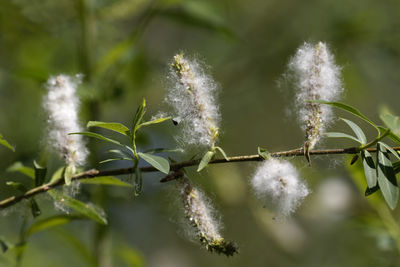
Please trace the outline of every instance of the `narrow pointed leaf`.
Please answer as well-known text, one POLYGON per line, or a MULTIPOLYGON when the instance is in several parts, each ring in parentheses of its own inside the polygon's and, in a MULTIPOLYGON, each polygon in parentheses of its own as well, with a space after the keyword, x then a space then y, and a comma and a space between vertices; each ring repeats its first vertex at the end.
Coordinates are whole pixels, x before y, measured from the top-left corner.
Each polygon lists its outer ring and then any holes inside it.
POLYGON ((147 153, 152 154, 168 152, 183 152, 183 150, 179 148, 172 149, 168 148, 154 148, 156 149, 151 149, 143 151, 143 153, 147 153))
POLYGON ((334 106, 341 109, 353 114, 353 115, 357 116, 367 122, 379 131, 376 124, 375 124, 358 110, 355 108, 349 105, 343 103, 337 102, 332 102, 320 100, 311 100, 310 102, 329 105, 334 106))
POLYGON ((74 210, 80 214, 97 222, 106 225, 107 221, 105 216, 105 212, 99 207, 95 206, 91 204, 84 203, 67 195, 62 194, 60 191, 53 189, 54 190, 49 190, 48 192, 51 197, 57 201, 62 203, 66 206, 74 210))
POLYGON ((139 168, 136 168, 135 173, 135 181, 134 192, 135 196, 139 196, 141 194, 142 190, 143 183, 142 178, 142 174, 139 168))
POLYGON ((3 137, 0 133, 0 145, 2 145, 6 147, 14 152, 15 152, 15 148, 8 143, 9 142, 4 139, 3 138, 3 137))
POLYGON ((102 164, 115 161, 123 160, 127 161, 131 161, 134 159, 130 158, 111 158, 113 159, 108 159, 98 162, 101 164, 102 164))
POLYGON ((142 127, 144 126, 155 125, 153 124, 158 124, 171 119, 171 117, 166 117, 164 118, 160 118, 153 120, 142 123, 136 126, 136 130, 137 130, 142 127))
POLYGON ((396 158, 400 160, 400 157, 397 151, 396 152, 393 148, 386 144, 382 142, 378 142, 388 150, 390 151, 392 155, 396 157, 396 158))
POLYGON ((63 178, 63 174, 65 169, 65 167, 61 167, 55 171, 52 176, 50 180, 50 184, 51 183, 55 182, 63 178))
POLYGON ((146 153, 139 152, 138 154, 140 158, 141 158, 147 162, 158 170, 166 174, 168 174, 170 170, 170 166, 168 160, 164 159, 166 158, 161 157, 146 153))
POLYGON ((205 154, 200 162, 200 163, 198 167, 197 172, 199 172, 206 167, 211 160, 212 160, 216 153, 216 152, 211 150, 209 151, 205 154))
POLYGON ((357 139, 357 138, 352 136, 345 133, 337 132, 328 132, 324 134, 326 136, 330 138, 346 138, 357 142, 361 144, 362 144, 362 141, 357 139))
POLYGON ((395 208, 397 204, 399 195, 399 190, 398 188, 394 170, 385 147, 378 143, 377 148, 378 146, 378 162, 377 166, 378 172, 378 183, 382 193, 387 203, 391 209, 395 208))
POLYGON ((221 147, 217 146, 214 148, 217 149, 222 155, 226 161, 229 161, 229 159, 224 151, 221 147))
POLYGON ((10 186, 22 193, 26 193, 24 192, 28 191, 28 188, 22 184, 18 182, 11 181, 7 181, 6 184, 8 186, 10 186))
POLYGON ((43 184, 44 183, 47 171, 47 168, 43 167, 35 161, 34 162, 34 170, 35 182, 35 186, 39 186, 43 184))
POLYGON ((7 168, 7 172, 18 172, 27 176, 33 179, 35 178, 35 173, 34 169, 23 165, 21 162, 16 162, 7 168))
POLYGON ((104 136, 96 133, 90 132, 77 132, 75 133, 71 133, 68 135, 74 135, 74 134, 87 136, 90 137, 98 139, 104 141, 108 142, 122 146, 125 146, 118 141, 104 136))
POLYGON ((82 219, 83 218, 79 216, 63 215, 57 215, 51 217, 34 222, 26 231, 24 235, 25 239, 34 234, 41 231, 58 226, 66 224, 74 220, 78 219, 82 219))
POLYGON ((108 185, 115 186, 128 187, 132 187, 132 185, 128 183, 122 181, 115 177, 111 176, 101 176, 99 177, 83 179, 80 180, 80 183, 85 184, 91 184, 108 185))
POLYGON ((367 183, 368 184, 368 188, 372 188, 376 186, 377 184, 377 172, 374 161, 371 154, 368 151, 364 150, 362 152, 361 150, 361 155, 363 163, 364 171, 367 183))
POLYGON ((133 156, 128 153, 122 150, 114 149, 112 149, 107 152, 117 154, 122 158, 129 158, 133 156))
POLYGON ((112 122, 111 123, 98 121, 89 121, 87 125, 88 129, 90 127, 98 127, 114 131, 115 132, 122 134, 126 136, 129 136, 130 132, 130 129, 124 125, 120 123, 116 123, 112 122))
POLYGON ((75 167, 72 165, 67 165, 64 172, 64 177, 65 183, 67 186, 71 184, 71 182, 72 178, 75 173, 75 167))
POLYGON ((143 97, 142 103, 138 108, 135 115, 132 126, 132 132, 135 132, 137 129, 137 127, 141 122, 145 113, 146 103, 145 99, 143 97))
POLYGON ((356 135, 358 140, 363 144, 365 144, 367 143, 367 139, 364 133, 360 127, 358 125, 351 121, 343 118, 341 118, 353 131, 356 135))

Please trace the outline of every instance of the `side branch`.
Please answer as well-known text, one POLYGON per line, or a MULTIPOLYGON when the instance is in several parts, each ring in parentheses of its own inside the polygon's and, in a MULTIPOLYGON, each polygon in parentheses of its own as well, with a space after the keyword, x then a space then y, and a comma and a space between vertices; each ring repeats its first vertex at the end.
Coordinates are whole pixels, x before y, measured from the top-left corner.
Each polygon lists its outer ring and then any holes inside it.
MULTIPOLYGON (((45 192, 54 188, 65 184, 65 180, 61 176, 58 180, 34 188, 21 195, 10 197, 1 201, 0 202, 0 210, 13 205, 23 200, 45 192)), ((88 178, 92 178, 104 176, 111 176, 129 174, 134 172, 133 168, 123 168, 119 169, 101 171, 94 169, 82 172, 73 176, 71 181, 75 181, 88 178)), ((245 155, 243 156, 228 157, 227 159, 215 159, 210 161, 209 164, 255 161, 261 161, 265 159, 258 155, 245 155)), ((359 152, 358 147, 350 147, 352 148, 336 149, 314 150, 309 151, 309 155, 322 155, 345 154, 356 154, 359 152)), ((298 149, 271 153, 270 157, 287 157, 304 156, 304 150, 301 148, 298 149)), ((200 159, 185 161, 177 163, 171 164, 170 168, 172 172, 177 171, 185 167, 195 166, 199 164, 200 159)), ((143 172, 155 172, 159 170, 151 166, 146 167, 142 167, 139 169, 143 172)), ((372 152, 376 152, 377 148, 368 148, 367 151, 372 152)), ((393 147, 394 150, 400 150, 400 147, 393 147)))

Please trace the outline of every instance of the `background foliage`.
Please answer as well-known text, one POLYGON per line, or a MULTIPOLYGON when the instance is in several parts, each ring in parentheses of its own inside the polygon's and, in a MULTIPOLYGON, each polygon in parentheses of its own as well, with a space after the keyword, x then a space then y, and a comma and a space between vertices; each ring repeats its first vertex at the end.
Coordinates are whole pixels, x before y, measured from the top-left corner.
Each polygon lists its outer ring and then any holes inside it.
MULTIPOLYGON (((379 122, 378 109, 385 104, 398 114, 398 92, 400 61, 399 2, 363 0, 250 1, 108 0, 1 0, 0 5, 0 131, 10 143, 16 145, 16 153, 0 147, 0 196, 4 198, 14 193, 4 182, 11 179, 25 183, 30 182, 25 177, 4 171, 15 161, 21 161, 30 166, 43 146, 42 137, 45 131, 45 118, 40 104, 45 91, 43 84, 50 75, 83 73, 86 81, 80 88, 82 103, 82 120, 118 121, 128 125, 143 97, 147 97, 148 115, 165 108, 163 101, 165 78, 168 63, 174 54, 182 50, 190 54, 198 54, 206 60, 221 87, 222 135, 220 144, 228 154, 255 154, 258 145, 272 151, 299 147, 304 137, 292 114, 291 93, 283 77, 289 58, 304 41, 325 41, 330 45, 343 69, 346 94, 344 101, 358 107, 367 116, 379 122)), ((211 195, 224 219, 226 236, 240 244, 241 254, 229 259, 208 253, 185 239, 179 224, 179 207, 173 185, 159 184, 160 174, 144 174, 143 195, 134 199, 132 189, 84 185, 81 197, 105 207, 110 225, 106 228, 89 221, 75 221, 70 224, 31 235, 22 266, 40 266, 44 263, 56 266, 86 266, 100 262, 101 266, 210 266, 294 266, 394 266, 399 259, 399 252, 387 227, 387 220, 378 200, 371 204, 360 194, 356 167, 344 170, 348 160, 341 156, 327 157, 314 158, 313 168, 308 168, 304 159, 293 159, 314 191, 294 217, 286 221, 274 222, 272 216, 252 197, 247 181, 254 171, 254 164, 243 163, 226 166, 211 166, 205 173, 197 174, 191 169, 193 179, 211 195)), ((179 134, 172 124, 145 130, 138 138, 141 147, 176 146, 174 135, 179 134)), ((16 242, 25 209, 20 205, 2 212, 0 235, 16 242)), ((110 163, 100 167, 94 164, 106 157, 107 146, 94 141, 91 145, 93 166, 101 168, 122 167, 124 163, 110 163)), ((48 197, 40 197, 38 201, 45 216, 55 212, 48 197)), ((335 140, 324 143, 326 147, 350 145, 348 141, 335 140)), ((5 267, 14 255, 5 253, 0 258, 5 267)), ((61 163, 52 159, 50 168, 53 172, 61 163)), ((344 123, 336 123, 335 130, 346 129, 344 123)), ((392 217, 399 218, 399 208, 392 217)))

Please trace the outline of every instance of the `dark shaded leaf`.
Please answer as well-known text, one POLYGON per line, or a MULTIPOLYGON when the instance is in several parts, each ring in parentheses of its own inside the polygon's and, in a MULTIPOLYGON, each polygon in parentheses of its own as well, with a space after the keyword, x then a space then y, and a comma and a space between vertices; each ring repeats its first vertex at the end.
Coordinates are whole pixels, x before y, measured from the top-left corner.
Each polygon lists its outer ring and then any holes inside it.
POLYGON ((41 211, 35 199, 33 198, 31 198, 30 201, 31 212, 34 218, 38 217, 37 216, 41 215, 41 211))
POLYGON ((351 160, 350 165, 352 165, 357 162, 357 161, 359 157, 359 156, 357 153, 356 156, 355 154, 351 160))
POLYGON ((47 171, 47 168, 43 167, 35 161, 34 162, 34 168, 35 182, 35 186, 39 186, 43 184, 44 183, 47 171))
POLYGON ((365 193, 365 195, 366 197, 371 195, 376 192, 380 189, 379 186, 379 185, 374 186, 376 187, 371 188, 367 187, 365 193))
POLYGON ((170 166, 168 160, 165 159, 165 158, 157 156, 150 154, 139 152, 138 154, 140 158, 141 158, 160 171, 166 174, 168 174, 170 170, 170 166))
POLYGON ((205 154, 201 160, 197 170, 197 172, 199 172, 206 167, 211 160, 212 160, 216 153, 214 150, 211 150, 209 151, 205 154))
POLYGON ((382 146, 379 141, 377 145, 378 150, 377 155, 378 160, 377 164, 378 174, 378 183, 382 193, 386 201, 391 209, 395 208, 397 204, 399 195, 399 190, 398 188, 394 170, 390 161, 389 156, 384 146, 382 146))
POLYGON ((57 201, 70 208, 74 210, 80 214, 97 222, 106 225, 107 221, 105 216, 105 212, 99 207, 97 207, 91 204, 84 203, 67 195, 62 194, 60 191, 53 189, 46 192, 50 193, 48 194, 51 196, 57 201))

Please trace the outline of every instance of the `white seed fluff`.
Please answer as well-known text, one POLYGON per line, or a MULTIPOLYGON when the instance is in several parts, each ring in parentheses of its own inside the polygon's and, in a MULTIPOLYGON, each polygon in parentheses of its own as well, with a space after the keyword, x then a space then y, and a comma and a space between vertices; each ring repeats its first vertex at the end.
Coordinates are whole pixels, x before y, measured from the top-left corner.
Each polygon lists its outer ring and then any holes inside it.
POLYGON ((210 147, 214 146, 218 136, 218 127, 220 120, 220 116, 219 109, 216 103, 216 95, 218 90, 218 86, 214 81, 204 70, 201 63, 197 60, 190 60, 179 54, 174 57, 174 61, 171 65, 170 74, 170 78, 172 85, 169 89, 165 101, 173 107, 175 121, 181 125, 183 133, 182 140, 185 144, 202 145, 210 147))
POLYGON ((335 63, 334 58, 328 49, 325 43, 319 42, 316 46, 308 43, 303 44, 297 51, 295 55, 291 60, 289 64, 289 68, 294 75, 296 90, 297 88, 296 101, 299 118, 306 132, 307 138, 310 143, 310 149, 317 143, 325 128, 331 119, 331 110, 330 106, 306 102, 309 100, 337 101, 343 91, 341 79, 341 69, 335 63))
POLYGON ((88 155, 88 151, 82 138, 80 135, 68 135, 69 133, 82 131, 78 118, 79 100, 76 95, 76 88, 81 79, 79 74, 75 78, 65 75, 51 76, 45 85, 48 91, 43 100, 43 107, 48 114, 48 141, 50 146, 54 148, 68 165, 79 166, 84 165, 85 162, 88 155))
POLYGON ((295 167, 287 161, 271 158, 271 159, 264 161, 258 168, 251 181, 252 187, 256 195, 265 205, 267 207, 271 209, 281 216, 289 216, 299 206, 301 202, 310 192, 306 185, 299 176, 299 175, 295 167))

